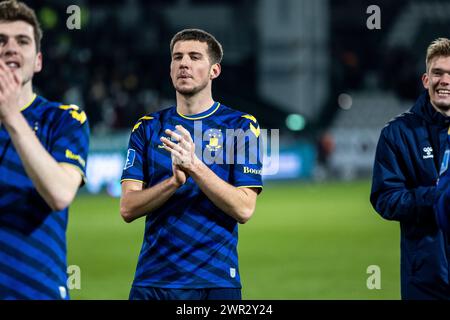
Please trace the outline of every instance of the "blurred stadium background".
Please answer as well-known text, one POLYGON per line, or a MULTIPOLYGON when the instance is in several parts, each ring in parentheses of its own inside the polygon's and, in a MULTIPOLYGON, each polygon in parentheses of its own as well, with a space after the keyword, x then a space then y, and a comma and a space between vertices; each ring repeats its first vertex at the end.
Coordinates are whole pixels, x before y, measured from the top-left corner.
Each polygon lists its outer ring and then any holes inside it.
POLYGON ((81 290, 71 290, 73 299, 127 299, 143 234, 143 220, 128 225, 121 221, 118 208, 119 182, 130 130, 140 116, 174 104, 174 94, 168 74, 170 61, 169 42, 174 33, 185 27, 202 27, 214 34, 224 46, 223 72, 213 86, 214 97, 221 102, 254 115, 263 128, 280 130, 280 165, 278 174, 264 176, 266 186, 252 220, 240 229, 239 249, 244 299, 399 299, 399 226, 395 223, 383 221, 369 205, 370 177, 375 149, 380 130, 389 119, 410 107, 421 90, 420 77, 424 70, 425 49, 430 41, 440 36, 448 36, 450 4, 446 1, 400 1, 298 0, 163 0, 94 0, 62 0, 24 1, 36 9, 44 29, 44 70, 35 79, 36 91, 49 98, 82 106, 88 114, 92 134, 90 155, 88 161, 88 182, 71 209, 68 236, 69 264, 80 265, 82 276, 81 290), (66 9, 71 4, 79 5, 82 13, 81 30, 68 30, 66 9), (369 30, 366 25, 368 5, 377 4, 381 10, 381 30, 369 30), (381 269, 381 290, 369 290, 366 285, 368 265, 378 265, 381 269))

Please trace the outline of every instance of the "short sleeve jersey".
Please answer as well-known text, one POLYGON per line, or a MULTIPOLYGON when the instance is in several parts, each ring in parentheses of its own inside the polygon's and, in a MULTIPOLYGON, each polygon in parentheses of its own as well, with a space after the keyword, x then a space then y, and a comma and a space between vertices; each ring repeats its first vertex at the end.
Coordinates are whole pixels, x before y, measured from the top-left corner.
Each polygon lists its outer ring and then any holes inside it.
MULTIPOLYGON (((25 171, 20 158, 5 128, 1 125, 0 132, 0 299, 68 299, 66 251, 66 230, 68 218, 68 207, 60 211, 53 211, 39 194, 25 171)), ((51 102, 40 96, 35 96, 30 104, 21 110, 23 115, 43 146, 57 162, 66 163, 76 168, 84 178, 86 170, 89 136, 89 128, 85 113, 76 106, 51 102)))
MULTIPOLYGON (((184 185, 180 187, 163 206, 146 216, 145 233, 134 281, 134 286, 151 286, 169 288, 209 288, 216 287, 241 288, 240 281, 237 250, 238 234, 237 222, 217 207, 200 189, 190 176, 184 185)), ((262 164, 260 130, 258 123, 253 116, 237 111, 215 102, 209 109, 202 113, 188 116, 178 113, 175 106, 143 117, 137 122, 132 131, 122 181, 127 180, 141 181, 145 187, 153 186, 173 176, 171 154, 163 148, 160 137, 165 136, 164 129, 170 129, 176 132, 175 125, 181 125, 189 131, 196 147, 196 154, 217 176, 235 187, 248 187, 257 188, 259 192, 262 187, 262 164)))

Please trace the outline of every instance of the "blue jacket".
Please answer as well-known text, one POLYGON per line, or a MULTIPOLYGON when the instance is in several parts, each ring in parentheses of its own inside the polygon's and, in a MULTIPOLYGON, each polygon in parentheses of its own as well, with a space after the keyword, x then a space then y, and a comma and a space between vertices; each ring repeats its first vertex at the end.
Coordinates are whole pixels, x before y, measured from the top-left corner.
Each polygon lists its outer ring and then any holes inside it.
POLYGON ((430 102, 428 93, 424 92, 419 98, 411 109, 390 121, 383 129, 378 142, 375 159, 370 200, 374 208, 384 219, 400 221, 401 237, 401 294, 403 299, 450 299, 449 270, 450 247, 449 236, 438 227, 433 209, 436 199, 440 196, 436 186, 439 170, 447 144, 447 130, 450 123, 450 119, 435 111, 430 102))

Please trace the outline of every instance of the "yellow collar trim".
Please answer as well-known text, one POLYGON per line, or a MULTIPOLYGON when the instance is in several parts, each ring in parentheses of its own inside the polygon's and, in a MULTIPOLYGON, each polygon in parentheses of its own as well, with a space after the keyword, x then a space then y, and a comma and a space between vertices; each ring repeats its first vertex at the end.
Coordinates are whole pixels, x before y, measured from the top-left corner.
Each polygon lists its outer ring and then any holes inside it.
POLYGON ((186 116, 177 111, 178 115, 179 115, 183 118, 190 120, 197 120, 205 118, 210 116, 218 110, 220 106, 220 104, 221 103, 217 102, 217 107, 212 111, 208 114, 200 117, 192 117, 186 116))
POLYGON ((28 108, 28 107, 32 105, 32 104, 35 100, 37 96, 36 94, 33 94, 33 96, 30 102, 23 107, 22 106, 21 111, 23 111, 28 108))

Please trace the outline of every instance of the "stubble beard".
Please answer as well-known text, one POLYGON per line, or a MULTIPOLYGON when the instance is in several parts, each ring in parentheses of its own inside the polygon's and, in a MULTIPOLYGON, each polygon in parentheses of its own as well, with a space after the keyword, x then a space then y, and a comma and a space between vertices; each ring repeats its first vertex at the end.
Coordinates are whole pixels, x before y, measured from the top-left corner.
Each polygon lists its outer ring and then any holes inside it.
POLYGON ((192 97, 194 96, 206 88, 208 83, 206 82, 196 86, 195 86, 191 88, 184 88, 177 86, 175 86, 175 90, 180 94, 187 97, 192 97))

